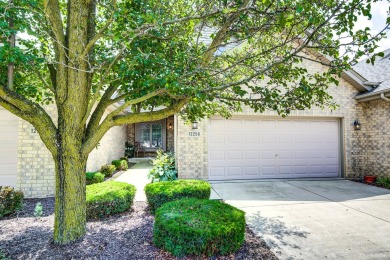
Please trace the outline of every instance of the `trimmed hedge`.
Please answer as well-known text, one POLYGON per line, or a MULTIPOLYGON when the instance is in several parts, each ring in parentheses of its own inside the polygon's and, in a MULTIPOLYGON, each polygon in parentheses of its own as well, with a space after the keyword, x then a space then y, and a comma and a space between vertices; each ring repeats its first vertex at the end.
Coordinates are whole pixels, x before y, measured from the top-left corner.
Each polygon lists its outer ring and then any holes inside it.
POLYGON ((390 177, 381 177, 383 178, 379 178, 377 181, 377 183, 381 184, 384 187, 388 189, 390 189, 390 177))
POLYGON ((116 170, 116 166, 114 165, 104 165, 103 167, 102 165, 100 172, 106 177, 111 177, 115 171, 116 170))
POLYGON ((112 165, 115 165, 116 169, 119 170, 127 170, 128 168, 128 164, 127 160, 113 160, 112 163, 112 165))
POLYGON ((194 255, 197 256, 207 256, 224 255, 234 253, 240 248, 244 241, 245 235, 245 213, 237 208, 216 200, 201 200, 192 198, 179 200, 167 203, 160 207, 156 212, 155 218, 153 242, 155 246, 171 252, 174 256, 179 257, 194 255))
POLYGON ((87 219, 97 219, 112 215, 118 213, 126 211, 131 208, 135 195, 136 189, 133 185, 126 183, 122 182, 110 181, 105 182, 91 185, 86 187, 86 209, 87 219))
POLYGON ((4 187, 0 186, 0 218, 11 214, 17 211, 18 210, 22 209, 24 196, 23 192, 19 191, 15 191, 14 188, 7 186, 4 187))
POLYGON ((148 204, 151 212, 154 213, 156 209, 165 203, 168 202, 184 198, 210 199, 211 187, 208 182, 199 180, 176 180, 174 181, 162 182, 158 182, 147 184, 144 189, 146 194, 148 204))
POLYGON ((102 173, 98 172, 86 172, 86 185, 92 185, 90 184, 100 183, 104 181, 104 177, 105 177, 102 173))

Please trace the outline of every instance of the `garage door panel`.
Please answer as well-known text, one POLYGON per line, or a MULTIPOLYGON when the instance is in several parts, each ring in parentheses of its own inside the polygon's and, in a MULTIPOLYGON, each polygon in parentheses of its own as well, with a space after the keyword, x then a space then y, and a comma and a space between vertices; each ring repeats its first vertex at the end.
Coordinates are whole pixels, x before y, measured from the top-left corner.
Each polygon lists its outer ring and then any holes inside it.
POLYGON ((324 157, 323 152, 324 151, 318 150, 318 147, 314 147, 316 148, 313 148, 309 150, 309 154, 308 159, 311 159, 309 158, 314 159, 322 158, 324 157))
POLYGON ((210 154, 210 158, 212 161, 217 160, 224 160, 225 158, 225 151, 211 151, 210 154))
POLYGON ((276 152, 274 151, 262 151, 262 153, 261 151, 262 155, 261 159, 267 160, 270 159, 274 160, 276 156, 276 152))
POLYGON ((259 125, 259 121, 257 120, 244 120, 244 126, 245 126, 244 130, 249 131, 256 131, 258 129, 259 125))
POLYGON ((15 175, 11 174, 13 175, 0 175, 0 186, 10 186, 15 187, 17 183, 16 182, 15 175))
POLYGON ((308 174, 308 166, 306 165, 295 165, 294 168, 294 173, 298 175, 303 175, 308 174))
POLYGON ((227 175, 230 176, 240 176, 244 175, 242 173, 242 167, 236 166, 232 166, 234 167, 227 167, 227 175))
POLYGON ((241 144, 242 140, 242 135, 240 134, 233 134, 235 135, 231 135, 227 137, 227 141, 228 143, 226 144, 231 145, 241 144))
POLYGON ((259 138, 258 134, 254 135, 256 134, 248 134, 244 136, 244 143, 247 145, 253 145, 257 146, 259 143, 259 138))
POLYGON ((245 159, 248 160, 258 160, 259 158, 259 156, 260 152, 256 150, 257 151, 245 151, 245 159))
POLYGON ((306 159, 309 153, 307 152, 309 151, 303 150, 295 150, 295 152, 294 150, 295 154, 294 158, 297 159, 306 159))
POLYGON ((9 112, 0 108, 0 186, 16 186, 17 178, 17 168, 18 146, 18 126, 19 122, 18 118, 9 112))
POLYGON ((332 165, 327 165, 324 167, 325 171, 325 172, 330 173, 334 173, 338 171, 338 165, 336 164, 332 165))
POLYGON ((280 160, 285 159, 289 159, 293 158, 294 152, 291 150, 281 150, 283 151, 279 151, 277 157, 278 155, 278 157, 280 160))
POLYGON ((280 165, 279 168, 279 174, 293 174, 294 172, 293 166, 291 165, 280 165))
POLYGON ((267 166, 268 165, 265 165, 261 167, 263 177, 264 176, 275 176, 277 172, 276 169, 276 167, 271 165, 267 166))
POLYGON ((276 127, 277 121, 273 120, 260 120, 260 122, 259 126, 260 126, 262 131, 267 131, 272 132, 276 127))
POLYGON ((231 160, 241 160, 242 158, 242 152, 240 151, 228 151, 228 159, 231 160))
POLYGON ((242 130, 243 128, 243 124, 242 126, 243 120, 231 119, 227 120, 225 120, 225 127, 229 129, 231 129, 232 132, 237 132, 242 130))
POLYGON ((275 178, 329 177, 339 176, 339 139, 338 135, 339 125, 337 120, 288 119, 278 120, 247 120, 243 119, 225 120, 216 120, 212 119, 209 126, 209 174, 211 180, 236 179, 275 178))
POLYGON ((211 167, 209 168, 210 178, 215 177, 221 177, 225 176, 225 168, 223 167, 211 167))
POLYGON ((245 169, 245 175, 248 176, 259 176, 260 174, 260 168, 257 166, 247 166, 243 168, 245 169))
POLYGON ((17 152, 17 145, 16 147, 15 142, 10 142, 9 140, 6 142, 1 142, 1 146, 0 153, 8 153, 12 152, 13 153, 17 152))
POLYGON ((220 134, 219 135, 217 134, 213 134, 212 136, 211 134, 209 138, 213 140, 213 142, 214 146, 220 144, 224 144, 225 142, 225 136, 220 134))
POLYGON ((262 140, 263 144, 268 144, 272 143, 272 144, 276 143, 276 136, 272 135, 270 135, 264 134, 262 140))
MULTIPOLYGON (((18 133, 16 132, 5 131, 1 131, 1 128, 0 130, 0 134, 1 132, 0 139, 0 143, 6 145, 8 143, 15 143, 15 139, 19 138, 18 137, 18 133)), ((14 131, 17 131, 17 126, 16 128, 15 126, 16 130, 14 131)))
MULTIPOLYGON (((17 161, 17 156, 15 156, 15 155, 17 151, 11 151, 9 152, 0 152, 0 156, 2 157, 2 163, 0 165, 13 165, 14 168, 17 161)), ((1 172, 0 174, 1 176, 1 172)))

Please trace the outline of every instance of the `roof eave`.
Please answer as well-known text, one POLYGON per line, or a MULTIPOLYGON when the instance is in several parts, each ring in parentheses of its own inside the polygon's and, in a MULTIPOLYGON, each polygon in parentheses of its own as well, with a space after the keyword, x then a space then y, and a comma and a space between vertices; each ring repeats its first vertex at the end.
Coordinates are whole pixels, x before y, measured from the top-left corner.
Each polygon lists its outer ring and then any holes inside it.
MULTIPOLYGON (((361 75, 359 73, 352 69, 350 69, 350 70, 342 72, 341 77, 349 83, 356 89, 360 92, 364 92, 369 91, 373 88, 364 85, 364 81, 365 82, 369 81, 361 75)), ((334 60, 333 58, 327 55, 321 53, 316 50, 312 49, 309 49, 309 53, 310 52, 318 59, 326 63, 329 63, 334 60)))
POLYGON ((342 72, 342 77, 356 89, 361 92, 371 91, 372 87, 366 86, 363 84, 368 81, 355 71, 353 70, 350 70, 342 72))
POLYGON ((357 100, 359 102, 366 102, 374 100, 381 99, 381 94, 384 94, 385 97, 390 97, 390 89, 385 89, 387 90, 384 90, 372 93, 362 94, 364 95, 359 95, 355 96, 355 100, 357 100))

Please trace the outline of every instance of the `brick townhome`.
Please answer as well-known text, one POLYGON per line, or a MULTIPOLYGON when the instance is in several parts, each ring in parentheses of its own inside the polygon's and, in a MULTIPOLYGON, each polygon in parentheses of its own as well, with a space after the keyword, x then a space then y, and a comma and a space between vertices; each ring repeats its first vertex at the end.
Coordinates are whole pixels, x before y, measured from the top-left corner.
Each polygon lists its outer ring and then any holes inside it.
MULTIPOLYGON (((129 141, 143 146, 146 156, 153 155, 156 149, 172 150, 176 152, 178 173, 180 178, 194 178, 210 180, 281 178, 332 177, 357 178, 365 174, 390 175, 390 125, 388 121, 390 112, 390 49, 385 52, 385 58, 378 58, 374 66, 367 64, 363 61, 355 66, 354 70, 343 73, 339 86, 330 86, 329 91, 339 105, 337 110, 315 108, 303 111, 295 111, 288 117, 284 119, 271 112, 259 114, 248 108, 226 120, 219 117, 213 117, 198 123, 198 128, 194 129, 185 123, 176 115, 160 121, 112 128, 104 137, 97 148, 90 154, 87 170, 92 171, 124 154, 124 142, 129 141), (361 130, 355 130, 354 123, 357 119, 361 124, 361 130)), ((0 185, 11 185, 23 190, 27 197, 45 197, 54 195, 54 164, 50 155, 31 125, 0 108, 0 185)), ((306 60, 302 65, 312 72, 326 70, 324 66, 306 60)), ((54 115, 55 107, 48 107, 49 114, 54 115)))

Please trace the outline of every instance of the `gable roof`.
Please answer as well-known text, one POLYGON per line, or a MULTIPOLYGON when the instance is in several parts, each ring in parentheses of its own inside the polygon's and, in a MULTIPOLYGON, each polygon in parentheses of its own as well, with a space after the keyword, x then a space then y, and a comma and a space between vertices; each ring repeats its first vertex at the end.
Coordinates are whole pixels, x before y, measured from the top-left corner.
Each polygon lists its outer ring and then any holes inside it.
POLYGON ((355 98, 359 101, 367 101, 379 98, 381 94, 390 93, 390 48, 384 51, 384 57, 377 57, 373 66, 371 63, 366 63, 367 59, 364 60, 356 64, 353 68, 354 70, 367 79, 366 85, 371 85, 372 89, 366 92, 358 94, 355 98))

